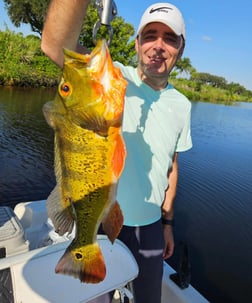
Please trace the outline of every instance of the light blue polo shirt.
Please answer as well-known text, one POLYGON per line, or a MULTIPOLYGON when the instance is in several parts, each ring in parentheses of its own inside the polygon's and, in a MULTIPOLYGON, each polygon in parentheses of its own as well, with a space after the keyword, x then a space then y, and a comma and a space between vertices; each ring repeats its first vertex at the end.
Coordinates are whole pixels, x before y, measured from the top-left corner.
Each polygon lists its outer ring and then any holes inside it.
POLYGON ((187 98, 176 90, 170 83, 166 88, 160 91, 153 90, 152 88, 141 81, 135 68, 121 65, 120 63, 116 63, 120 68, 125 78, 128 82, 126 93, 123 121, 123 135, 126 145, 127 155, 124 169, 119 181, 117 199, 123 212, 124 218, 124 225, 131 226, 138 226, 150 224, 160 219, 161 215, 161 206, 163 202, 165 191, 168 185, 167 173, 172 164, 172 159, 175 152, 181 152, 190 149, 192 145, 190 130, 191 104, 187 98))

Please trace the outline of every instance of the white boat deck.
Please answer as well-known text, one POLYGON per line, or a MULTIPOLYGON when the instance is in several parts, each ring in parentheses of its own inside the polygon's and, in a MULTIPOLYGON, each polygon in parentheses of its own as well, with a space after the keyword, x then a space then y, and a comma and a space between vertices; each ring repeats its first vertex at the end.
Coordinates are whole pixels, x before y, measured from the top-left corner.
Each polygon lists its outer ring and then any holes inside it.
POLYGON ((55 274, 54 269, 58 261, 69 244, 69 242, 65 242, 38 249, 22 254, 0 260, 0 270, 10 268, 12 278, 12 282, 14 290, 15 302, 57 303, 82 302, 86 302, 98 296, 115 289, 121 289, 130 281, 136 277, 138 273, 138 268, 136 262, 123 243, 117 240, 112 245, 105 236, 101 236, 98 241, 104 255, 107 271, 105 280, 97 284, 88 284, 82 283, 77 279, 63 275, 55 274))
MULTIPOLYGON (((125 286, 137 276, 138 272, 138 267, 134 258, 129 250, 122 242, 118 240, 112 245, 106 236, 98 235, 98 241, 102 251, 105 261, 107 270, 106 278, 101 283, 95 284, 85 284, 72 277, 59 274, 55 274, 54 269, 58 261, 69 244, 68 238, 60 237, 51 229, 50 222, 48 224, 45 206, 45 201, 22 203, 15 208, 15 213, 11 210, 7 210, 0 207, 0 252, 3 252, 0 258, 0 302, 9 303, 70 303, 84 303, 112 290, 123 290, 125 286), (41 248, 34 248, 42 245, 49 245, 41 248)), ((168 277, 175 272, 168 264, 164 263, 164 270, 162 296, 162 303, 207 303, 208 301, 190 285, 188 288, 182 290, 168 277)), ((119 298, 115 298, 114 302, 120 302, 119 298)), ((130 302, 134 303, 134 297, 130 302)))

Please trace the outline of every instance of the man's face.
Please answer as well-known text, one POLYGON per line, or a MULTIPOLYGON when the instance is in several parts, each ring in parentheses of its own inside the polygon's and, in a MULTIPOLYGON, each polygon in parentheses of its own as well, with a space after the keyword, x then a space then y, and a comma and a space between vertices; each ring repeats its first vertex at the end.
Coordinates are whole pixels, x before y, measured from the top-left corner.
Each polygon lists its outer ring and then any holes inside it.
POLYGON ((180 57, 182 53, 183 49, 183 39, 181 36, 177 36, 169 27, 164 24, 159 22, 147 24, 136 41, 136 50, 138 54, 139 65, 138 66, 138 71, 143 81, 144 81, 150 84, 149 81, 166 80, 167 81, 170 72, 180 57))

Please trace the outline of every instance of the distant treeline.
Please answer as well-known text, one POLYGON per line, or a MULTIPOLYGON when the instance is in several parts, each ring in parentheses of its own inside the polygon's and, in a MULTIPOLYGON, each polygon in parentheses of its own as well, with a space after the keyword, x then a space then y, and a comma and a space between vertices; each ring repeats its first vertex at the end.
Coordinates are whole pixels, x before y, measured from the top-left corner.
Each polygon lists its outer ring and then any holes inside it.
MULTIPOLYGON (((40 45, 41 41, 39 37, 31 35, 25 37, 20 33, 15 33, 7 29, 4 31, 0 31, 0 85, 13 86, 38 87, 43 86, 48 87, 57 85, 61 74, 60 69, 55 65, 42 53, 40 45)), ((192 67, 189 58, 180 59, 172 73, 169 81, 179 90, 187 96, 190 100, 214 102, 222 102, 227 103, 237 101, 252 101, 252 91, 247 90, 239 84, 235 83, 229 83, 222 77, 215 76, 205 73, 199 73, 192 67)), ((116 54, 116 49, 113 49, 113 53, 116 54)), ((132 58, 131 62, 135 62, 132 58)))

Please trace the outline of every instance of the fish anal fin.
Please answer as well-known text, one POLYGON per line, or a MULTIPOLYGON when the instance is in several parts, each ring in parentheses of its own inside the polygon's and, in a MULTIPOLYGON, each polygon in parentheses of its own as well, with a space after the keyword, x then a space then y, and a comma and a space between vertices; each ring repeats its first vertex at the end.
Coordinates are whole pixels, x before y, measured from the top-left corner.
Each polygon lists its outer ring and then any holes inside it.
POLYGON ((58 273, 72 276, 75 278, 79 278, 80 281, 84 283, 98 283, 104 280, 106 273, 106 269, 103 256, 100 248, 97 242, 93 244, 86 245, 82 247, 76 248, 71 251, 68 248, 59 261, 55 269, 55 272, 58 273))
POLYGON ((102 222, 102 226, 103 230, 108 237, 112 244, 118 236, 121 230, 123 223, 123 215, 118 202, 116 201, 112 206, 106 217, 104 218, 102 222))
POLYGON ((126 150, 125 146, 124 141, 120 133, 116 133, 114 136, 114 139, 116 143, 116 147, 115 147, 113 156, 112 161, 112 170, 114 174, 114 176, 118 179, 120 176, 124 167, 125 160, 126 156, 126 150))

